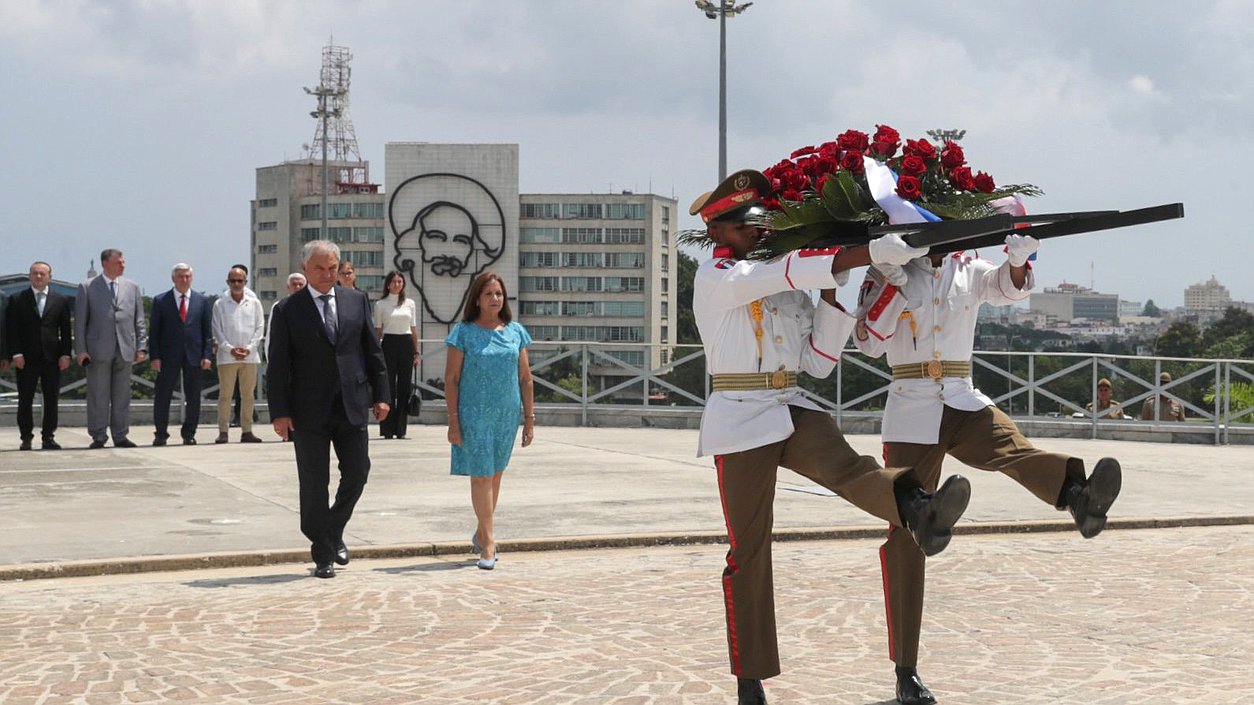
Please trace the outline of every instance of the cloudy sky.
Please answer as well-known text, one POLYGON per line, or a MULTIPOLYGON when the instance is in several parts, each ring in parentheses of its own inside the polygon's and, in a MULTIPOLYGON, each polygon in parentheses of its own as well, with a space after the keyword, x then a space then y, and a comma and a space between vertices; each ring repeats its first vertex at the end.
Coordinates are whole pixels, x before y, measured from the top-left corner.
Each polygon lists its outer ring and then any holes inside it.
MULTIPOLYGON (((183 259, 197 267, 197 288, 217 289, 232 261, 248 261, 248 216, 255 168, 299 157, 314 133, 313 101, 301 88, 317 84, 321 47, 332 40, 354 52, 351 114, 364 156, 381 182, 385 142, 519 143, 522 192, 650 191, 677 198, 682 208, 717 180, 718 23, 705 18, 689 0, 453 0, 332 2, 311 0, 25 0, 0 3, 0 164, 0 272, 23 271, 32 259, 49 259, 59 278, 78 280, 103 246, 125 249, 129 274, 153 294, 168 286, 169 265, 183 259)), ((901 0, 761 0, 728 23, 728 167, 767 167, 799 146, 826 141, 845 129, 890 124, 908 137, 923 137, 929 128, 964 128, 968 160, 1003 183, 1035 183, 1047 193, 1029 204, 1034 212, 1132 208, 1182 201, 1185 220, 1046 242, 1037 269, 1041 285, 1077 282, 1133 300, 1179 306, 1186 286, 1216 276, 1237 299, 1254 300, 1254 278, 1249 273, 1249 188, 1235 166, 1254 163, 1254 3, 1247 0, 1030 0, 977 0, 931 3, 901 0)))

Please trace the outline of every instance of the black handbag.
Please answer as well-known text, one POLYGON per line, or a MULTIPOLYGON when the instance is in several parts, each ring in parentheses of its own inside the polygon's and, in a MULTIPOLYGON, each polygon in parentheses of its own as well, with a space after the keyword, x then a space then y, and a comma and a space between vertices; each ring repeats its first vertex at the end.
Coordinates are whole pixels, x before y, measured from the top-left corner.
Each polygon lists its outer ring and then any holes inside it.
POLYGON ((413 391, 409 397, 408 414, 411 417, 417 418, 420 413, 422 403, 422 399, 418 391, 413 391))

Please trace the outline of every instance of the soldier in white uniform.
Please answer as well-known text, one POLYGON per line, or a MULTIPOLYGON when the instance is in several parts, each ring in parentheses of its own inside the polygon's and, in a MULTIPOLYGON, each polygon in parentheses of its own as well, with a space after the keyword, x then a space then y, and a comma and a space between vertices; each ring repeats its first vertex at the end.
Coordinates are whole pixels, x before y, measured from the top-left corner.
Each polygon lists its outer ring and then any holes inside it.
MULTIPOLYGON (((1086 481, 1083 460, 1037 449, 1020 433, 1013 421, 972 384, 971 357, 978 309, 983 302, 998 306, 1025 299, 1034 282, 1028 258, 1039 247, 1035 238, 1019 235, 1007 236, 1008 260, 999 266, 968 253, 922 257, 901 266, 878 264, 870 269, 860 291, 855 345, 871 358, 886 354, 894 376, 883 415, 884 462, 889 466, 908 466, 923 490, 936 487, 946 453, 974 468, 1004 473, 1047 504, 1070 511, 1084 538, 1092 538, 1104 528, 1107 511, 1121 489, 1120 464, 1109 457, 1099 461, 1086 481)), ((889 653, 896 666, 898 700, 904 705, 935 703, 935 698, 921 681, 916 670, 923 601, 925 556, 908 536, 892 527, 880 552, 888 617, 889 653)))
POLYGON ((930 556, 944 548, 969 498, 969 482, 955 475, 934 495, 925 494, 904 468, 886 470, 872 457, 858 455, 847 443, 833 418, 804 397, 797 385, 798 371, 825 378, 834 369, 855 322, 835 300, 838 274, 871 261, 903 263, 925 251, 907 246, 896 234, 876 241, 868 247, 798 251, 768 262, 744 259, 762 233, 744 220, 762 199, 770 195, 770 182, 759 172, 747 170, 730 175, 717 189, 698 198, 689 212, 702 217, 716 246, 713 259, 700 265, 695 278, 693 309, 713 378, 713 389, 702 416, 698 456, 714 455, 730 546, 723 581, 731 672, 738 677, 738 698, 741 705, 766 703, 761 680, 780 674, 774 611, 771 553, 772 507, 778 466, 786 467, 837 493, 856 506, 899 527, 905 527, 915 549, 930 556), (810 289, 822 291, 816 311, 810 289))

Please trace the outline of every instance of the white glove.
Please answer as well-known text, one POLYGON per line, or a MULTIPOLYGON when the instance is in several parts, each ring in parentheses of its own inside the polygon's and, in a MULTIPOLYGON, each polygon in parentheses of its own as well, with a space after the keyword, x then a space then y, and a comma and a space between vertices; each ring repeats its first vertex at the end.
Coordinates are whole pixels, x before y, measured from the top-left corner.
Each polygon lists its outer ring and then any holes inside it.
POLYGON ((1039 249, 1039 241, 1033 236, 1008 234, 1005 241, 1008 260, 1012 267, 1020 267, 1026 264, 1030 256, 1039 249))
POLYGON ((847 286, 850 278, 850 270, 842 270, 835 273, 834 277, 836 285, 839 287, 847 286))
POLYGON ((875 264, 905 265, 915 258, 927 255, 929 249, 925 247, 912 247, 905 242, 898 233, 889 233, 869 242, 869 248, 870 260, 875 264))
POLYGON ((874 267, 883 277, 887 282, 899 288, 905 285, 907 281, 907 275, 902 266, 894 264, 875 264, 874 267))

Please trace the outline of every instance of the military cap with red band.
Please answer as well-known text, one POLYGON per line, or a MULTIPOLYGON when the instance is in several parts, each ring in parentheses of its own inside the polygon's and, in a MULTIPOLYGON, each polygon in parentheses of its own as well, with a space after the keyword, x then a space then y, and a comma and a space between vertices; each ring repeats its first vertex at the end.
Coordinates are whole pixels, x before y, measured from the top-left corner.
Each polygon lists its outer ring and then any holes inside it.
POLYGON ((704 222, 744 220, 744 216, 749 214, 752 208, 773 195, 771 181, 759 171, 748 169, 731 174, 713 190, 698 197, 690 207, 690 215, 699 215, 704 222))

